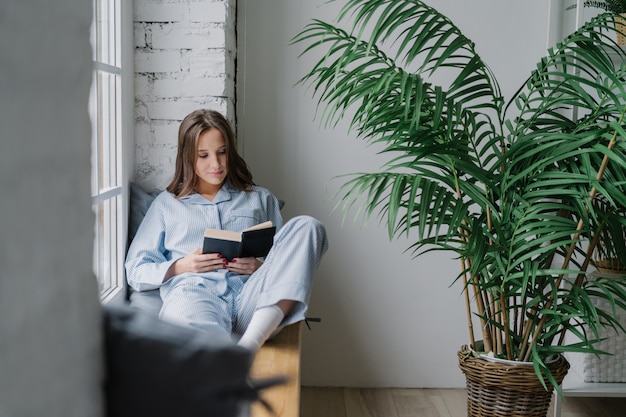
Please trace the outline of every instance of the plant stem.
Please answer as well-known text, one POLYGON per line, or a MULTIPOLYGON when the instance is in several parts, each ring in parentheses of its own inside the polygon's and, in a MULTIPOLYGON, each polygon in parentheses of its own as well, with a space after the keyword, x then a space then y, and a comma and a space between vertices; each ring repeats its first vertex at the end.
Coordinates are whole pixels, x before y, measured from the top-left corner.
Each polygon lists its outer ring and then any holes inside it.
MULTIPOLYGON (((468 326, 470 345, 471 349, 476 349, 474 336, 474 332, 472 318, 471 307, 471 303, 469 295, 468 286, 467 273, 465 272, 463 274, 464 296, 466 304, 466 310, 468 322, 468 326)), ((460 259, 462 271, 467 271, 466 270, 466 263, 464 259, 460 259)))
POLYGON ((510 339, 509 328, 508 323, 509 325, 508 309, 506 305, 505 299, 504 292, 500 292, 500 304, 501 304, 500 308, 503 314, 504 334, 505 345, 507 357, 508 360, 512 360, 512 352, 510 339))

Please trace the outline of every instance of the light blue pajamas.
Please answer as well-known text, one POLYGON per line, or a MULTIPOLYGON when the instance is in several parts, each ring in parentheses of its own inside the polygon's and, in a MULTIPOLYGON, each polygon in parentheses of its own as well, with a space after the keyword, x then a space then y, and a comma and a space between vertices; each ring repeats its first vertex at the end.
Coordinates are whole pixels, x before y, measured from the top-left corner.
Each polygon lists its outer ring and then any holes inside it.
POLYGON ((283 299, 297 301, 296 306, 280 325, 284 326, 304 319, 309 299, 314 273, 327 247, 326 231, 320 221, 308 216, 299 216, 283 224, 277 199, 267 189, 255 186, 251 192, 243 192, 225 184, 211 202, 197 193, 177 199, 165 190, 152 203, 128 251, 125 265, 129 286, 138 291, 159 288, 163 304, 159 315, 164 320, 221 333, 224 338, 244 333, 255 309, 274 304, 283 299), (239 231, 270 219, 277 227, 274 245, 260 268, 250 276, 239 275, 224 269, 200 274, 186 273, 173 277, 163 284, 162 280, 171 264, 201 246, 205 227, 239 231))

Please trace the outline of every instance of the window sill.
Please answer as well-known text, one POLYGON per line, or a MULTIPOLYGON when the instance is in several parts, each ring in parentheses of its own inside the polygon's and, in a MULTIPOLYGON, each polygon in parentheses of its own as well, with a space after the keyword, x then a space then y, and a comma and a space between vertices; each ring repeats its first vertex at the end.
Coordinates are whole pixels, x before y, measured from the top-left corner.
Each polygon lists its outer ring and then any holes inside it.
POLYGON ((125 287, 117 287, 113 288, 106 292, 101 295, 101 302, 103 305, 112 304, 119 304, 124 303, 126 298, 125 296, 126 292, 125 287))

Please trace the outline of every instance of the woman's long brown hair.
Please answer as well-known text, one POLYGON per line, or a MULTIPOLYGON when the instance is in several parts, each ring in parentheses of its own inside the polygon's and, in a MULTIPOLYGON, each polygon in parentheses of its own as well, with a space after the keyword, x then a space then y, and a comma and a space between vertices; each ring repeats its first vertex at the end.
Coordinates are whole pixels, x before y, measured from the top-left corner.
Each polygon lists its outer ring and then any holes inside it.
POLYGON ((178 134, 178 147, 174 177, 166 189, 179 198, 193 193, 196 182, 195 168, 197 157, 198 138, 204 132, 210 129, 219 129, 226 143, 228 172, 226 179, 232 186, 242 191, 248 191, 253 184, 252 175, 245 161, 237 152, 234 133, 230 124, 221 113, 213 110, 200 109, 188 114, 181 123, 178 134))

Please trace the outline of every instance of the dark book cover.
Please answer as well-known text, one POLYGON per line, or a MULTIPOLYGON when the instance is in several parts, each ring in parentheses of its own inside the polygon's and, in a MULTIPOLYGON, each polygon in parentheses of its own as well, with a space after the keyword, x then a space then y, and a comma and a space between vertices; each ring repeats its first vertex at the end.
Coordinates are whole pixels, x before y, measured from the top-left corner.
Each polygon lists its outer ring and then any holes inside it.
POLYGON ((248 257, 263 257, 267 255, 273 244, 273 240, 276 229, 271 222, 266 222, 240 232, 236 232, 213 229, 206 229, 203 244, 203 253, 219 253, 228 260, 235 258, 248 257))

